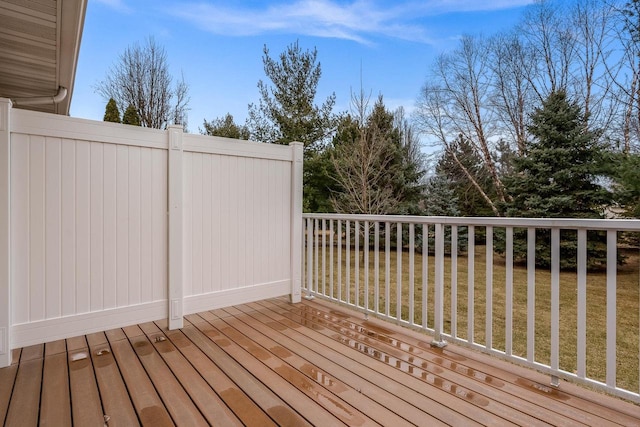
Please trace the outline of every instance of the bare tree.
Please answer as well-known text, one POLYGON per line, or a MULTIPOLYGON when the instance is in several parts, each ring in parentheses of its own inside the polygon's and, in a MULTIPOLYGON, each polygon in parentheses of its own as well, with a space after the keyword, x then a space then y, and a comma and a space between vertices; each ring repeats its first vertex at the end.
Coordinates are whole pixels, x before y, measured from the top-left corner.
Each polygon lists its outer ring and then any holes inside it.
POLYGON ((610 62, 614 49, 614 45, 619 42, 613 37, 614 27, 615 8, 612 4, 598 0, 579 0, 573 4, 568 19, 574 29, 575 39, 575 49, 574 92, 578 101, 582 104, 588 127, 603 129, 609 128, 616 116, 616 100, 612 96, 613 84, 612 77, 607 73, 603 71, 610 62))
POLYGON ((344 144, 337 147, 336 152, 331 158, 336 171, 338 181, 343 189, 342 193, 333 197, 333 203, 337 212, 348 213, 388 214, 399 202, 398 194, 394 194, 393 187, 385 180, 387 169, 394 160, 392 153, 388 149, 389 141, 378 132, 365 127, 360 129, 356 139, 350 144, 344 144))
POLYGON ((467 171, 469 178, 487 201, 496 215, 499 213, 496 202, 504 202, 506 198, 503 185, 496 166, 492 151, 498 135, 497 122, 498 118, 492 103, 494 82, 491 66, 490 43, 485 39, 479 37, 465 36, 461 39, 459 48, 450 53, 440 55, 436 61, 432 77, 435 84, 425 85, 422 89, 416 114, 418 124, 421 131, 446 151, 452 140, 459 136, 471 142, 477 153, 483 160, 492 180, 497 200, 492 200, 481 188, 477 180, 467 171))
POLYGON ((494 85, 493 106, 499 118, 501 132, 505 135, 509 135, 516 145, 518 154, 524 154, 528 134, 527 130, 528 118, 532 110, 534 89, 528 76, 530 65, 534 60, 534 54, 525 46, 517 33, 513 32, 506 34, 502 34, 494 37, 491 42, 492 59, 491 64, 494 77, 494 85))
POLYGON ((528 64, 528 77, 538 97, 539 104, 546 99, 550 93, 568 88, 571 78, 571 65, 575 59, 575 50, 574 31, 561 20, 565 13, 562 4, 547 0, 538 0, 526 10, 522 21, 517 30, 523 37, 524 43, 534 56, 534 61, 528 64))
POLYGON ((119 108, 123 111, 130 105, 134 105, 143 127, 162 129, 171 124, 178 124, 186 127, 188 104, 189 100, 188 87, 182 75, 175 83, 169 72, 167 56, 165 50, 155 42, 153 38, 148 38, 144 47, 137 43, 128 47, 120 56, 118 62, 113 65, 105 79, 96 86, 96 90, 107 99, 114 98, 119 108))
POLYGON ((612 81, 615 87, 614 94, 621 107, 620 129, 624 152, 629 153, 634 147, 633 142, 637 142, 640 138, 640 1, 627 1, 622 5, 612 0, 616 13, 615 36, 621 45, 620 61, 612 64, 606 63, 607 74, 612 77, 612 81))
POLYGON ((497 204, 485 190, 481 183, 482 177, 477 176, 474 170, 469 169, 463 159, 458 157, 456 147, 456 140, 465 138, 462 133, 455 133, 455 120, 449 112, 450 96, 445 88, 427 84, 422 89, 421 94, 417 102, 417 107, 415 118, 419 130, 430 139, 433 144, 442 148, 444 155, 449 156, 462 175, 467 178, 471 185, 492 210, 495 215, 499 215, 497 204))
POLYGON ((406 151, 408 161, 418 165, 421 170, 426 170, 426 161, 424 153, 422 151, 422 145, 420 141, 418 133, 413 124, 406 115, 405 109, 401 106, 396 109, 394 113, 394 127, 400 131, 401 140, 401 144, 406 151))

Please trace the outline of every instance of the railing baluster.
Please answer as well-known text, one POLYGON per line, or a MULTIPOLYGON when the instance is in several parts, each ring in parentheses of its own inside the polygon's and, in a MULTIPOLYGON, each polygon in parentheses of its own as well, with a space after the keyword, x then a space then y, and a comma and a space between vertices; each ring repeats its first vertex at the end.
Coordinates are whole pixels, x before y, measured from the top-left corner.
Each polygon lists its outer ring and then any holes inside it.
POLYGON ((355 220, 354 229, 355 253, 354 259, 355 267, 354 265, 355 279, 355 306, 358 307, 360 306, 360 297, 359 293, 360 287, 360 229, 360 222, 355 220))
POLYGON ((374 302, 374 309, 376 313, 379 313, 379 287, 380 283, 379 278, 379 269, 380 265, 379 260, 379 223, 377 220, 374 224, 374 302))
POLYGON ((536 230, 533 226, 527 229, 527 361, 532 364, 535 359, 535 260, 536 254, 535 250, 536 230))
POLYGON ((485 345, 487 350, 491 350, 493 347, 493 337, 492 333, 493 319, 493 226, 487 226, 486 229, 486 306, 485 320, 486 318, 485 327, 485 345))
POLYGON ((307 219, 306 223, 307 227, 307 245, 306 249, 307 255, 307 294, 306 298, 309 299, 313 297, 312 293, 313 281, 313 257, 312 259, 313 251, 313 220, 307 219))
POLYGON ((385 314, 388 318, 390 315, 390 274, 391 270, 390 255, 390 244, 391 226, 389 222, 385 222, 385 314))
POLYGON ((332 299, 334 299, 334 221, 330 219, 329 224, 329 275, 330 297, 332 299))
POLYGON ((322 221, 322 231, 321 229, 322 235, 322 294, 326 296, 326 221, 324 218, 322 221))
POLYGON ((314 258, 315 275, 314 282, 314 291, 316 294, 319 293, 319 242, 320 240, 318 235, 319 227, 319 222, 317 218, 314 222, 314 249, 315 247, 314 258))
POLYGON ((337 262, 338 268, 338 300, 342 302, 342 249, 343 251, 342 244, 342 221, 338 219, 337 223, 338 243, 338 258, 337 262))
POLYGON ((364 298, 365 302, 364 303, 365 313, 368 313, 369 309, 369 246, 369 221, 365 221, 364 226, 364 240, 363 244, 364 258, 364 298))
POLYGON ((451 257, 450 255, 451 263, 451 305, 450 326, 451 330, 450 333, 453 338, 457 337, 457 285, 458 279, 457 275, 458 271, 457 259, 458 245, 458 227, 455 225, 451 225, 451 257))
POLYGON ((428 224, 423 224, 422 227, 422 327, 427 330, 428 324, 428 260, 429 256, 428 247, 428 238, 429 240, 428 231, 428 224))
POLYGON ((409 225, 409 315, 408 319, 411 325, 415 324, 414 310, 415 286, 414 280, 415 276, 414 264, 415 260, 415 252, 414 254, 415 246, 415 226, 412 222, 409 225))
POLYGON ((468 278, 467 315, 467 341, 470 345, 475 342, 474 335, 475 297, 474 299, 475 287, 475 226, 469 226, 468 231, 468 278))
POLYGON ((397 265, 396 300, 396 318, 399 323, 402 319, 401 311, 402 301, 402 223, 397 223, 396 255, 397 261, 397 265))
POLYGON ((444 226, 441 222, 434 225, 435 229, 435 257, 434 310, 434 338, 432 342, 432 346, 443 347, 447 344, 442 337, 443 328, 444 282, 444 226))
POLYGON ((607 245, 606 296, 606 385, 615 389, 617 380, 616 365, 616 327, 617 317, 616 313, 617 275, 617 230, 607 230, 607 245))
POLYGON ((346 296, 346 301, 348 305, 351 301, 350 297, 351 279, 350 269, 351 271, 351 251, 350 240, 351 236, 350 225, 350 221, 347 220, 346 223, 346 284, 345 288, 346 296))
POLYGON ((585 378, 586 374, 586 313, 587 293, 586 289, 587 279, 587 229, 578 229, 577 252, 577 335, 577 375, 581 378, 585 378))
MULTIPOLYGON (((560 230, 557 228, 552 228, 551 231, 551 361, 550 365, 552 370, 557 371, 559 367, 559 282, 560 248, 560 230)), ((552 374, 551 379, 552 385, 557 386, 558 382, 557 376, 552 374)))
POLYGON ((513 227, 506 227, 506 246, 505 250, 506 276, 506 293, 505 297, 506 301, 505 314, 505 351, 507 355, 511 356, 513 352, 513 336, 512 332, 513 322, 513 231, 514 233, 513 227))

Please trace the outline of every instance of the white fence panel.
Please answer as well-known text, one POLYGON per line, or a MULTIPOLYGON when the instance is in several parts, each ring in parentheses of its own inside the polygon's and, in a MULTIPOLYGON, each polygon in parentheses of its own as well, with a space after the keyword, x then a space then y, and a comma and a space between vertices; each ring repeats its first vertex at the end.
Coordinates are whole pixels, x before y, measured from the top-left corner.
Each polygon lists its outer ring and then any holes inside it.
POLYGON ((302 144, 287 147, 184 134, 178 126, 162 131, 12 109, 5 99, 0 105, 0 161, 8 164, 9 191, 0 196, 0 210, 8 212, 8 239, 1 240, 7 244, 9 264, 1 271, 0 296, 10 301, 7 317, 0 318, 0 365, 10 364, 10 349, 167 317, 171 327, 180 327, 184 314, 270 297, 291 294, 294 301, 300 299, 300 264, 292 261, 300 258, 301 246, 302 144), (176 244, 169 248, 169 235, 176 244))
MULTIPOLYGON (((73 119, 59 118, 51 123, 57 124, 60 137, 22 133, 19 126, 13 130, 11 142, 11 238, 13 297, 12 323, 15 328, 14 345, 19 346, 38 341, 45 332, 48 339, 71 333, 80 325, 74 320, 77 316, 133 306, 162 315, 167 303, 148 305, 166 300, 167 278, 167 217, 166 180, 167 154, 165 149, 118 144, 117 140, 106 142, 64 138, 64 128, 73 129, 73 119)), ((93 316, 84 316, 85 325, 90 327, 93 316)), ((108 135, 114 128, 108 125, 101 131, 108 135)), ((100 316, 95 325, 103 327, 104 316, 100 316)), ((15 115, 28 115, 14 110, 15 115)), ((124 315, 118 322, 129 320, 124 315)), ((117 310, 113 315, 122 316, 117 310)), ((143 135, 136 129, 135 135, 143 135)))
POLYGON ((267 146, 251 142, 208 139, 214 143, 205 145, 201 143, 203 136, 184 135, 184 207, 185 275, 184 279, 185 313, 196 312, 206 307, 221 307, 238 300, 247 301, 287 294, 291 292, 291 179, 291 148, 283 146, 267 146))

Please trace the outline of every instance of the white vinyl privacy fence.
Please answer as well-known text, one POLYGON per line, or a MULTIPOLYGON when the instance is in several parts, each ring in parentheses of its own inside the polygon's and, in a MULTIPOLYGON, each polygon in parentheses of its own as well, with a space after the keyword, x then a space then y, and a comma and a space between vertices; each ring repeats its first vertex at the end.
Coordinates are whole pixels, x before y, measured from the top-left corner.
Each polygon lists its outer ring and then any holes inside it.
POLYGON ((168 318, 172 328, 181 327, 184 314, 291 293, 293 300, 299 299, 302 195, 302 145, 279 146, 186 134, 178 126, 162 131, 13 109, 8 101, 0 101, 0 367, 10 363, 11 349, 145 321, 168 318))
POLYGON ((433 334, 433 346, 445 346, 447 342, 459 343, 548 373, 554 386, 563 378, 587 384, 640 403, 640 275, 638 241, 640 237, 640 220, 599 220, 429 217, 356 215, 304 214, 304 292, 310 296, 322 297, 406 326, 417 328, 433 334), (551 261, 548 267, 536 267, 540 247, 536 248, 536 237, 545 236, 551 261), (592 261, 590 246, 598 240, 603 267, 596 272, 588 267, 592 261), (560 268, 570 256, 575 267, 568 269, 560 268), (620 264, 622 256, 627 256, 627 264, 620 264))

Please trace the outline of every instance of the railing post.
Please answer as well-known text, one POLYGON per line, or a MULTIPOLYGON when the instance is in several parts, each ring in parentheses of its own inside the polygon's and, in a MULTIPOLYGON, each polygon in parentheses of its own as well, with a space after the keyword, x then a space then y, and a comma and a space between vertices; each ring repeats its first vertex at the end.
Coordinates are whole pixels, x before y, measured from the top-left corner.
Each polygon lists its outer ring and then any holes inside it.
POLYGON ((435 267, 434 310, 434 338, 431 343, 432 346, 440 348, 445 347, 447 343, 442 339, 443 325, 444 297, 444 245, 445 241, 444 232, 444 224, 440 223, 435 224, 435 267))
POLYGON ((170 126, 168 130, 169 140, 168 161, 169 225, 168 236, 169 254, 169 289, 168 293, 169 303, 169 329, 183 328, 183 253, 184 249, 183 244, 183 132, 182 126, 170 126))
POLYGON ((0 98, 0 368, 8 366, 12 363, 11 352, 11 276, 10 269, 11 263, 10 238, 10 125, 11 103, 10 99, 0 98))
POLYGON ((608 229, 606 234, 607 248, 606 283, 606 381, 606 385, 611 389, 616 388, 617 376, 616 372, 617 366, 616 358, 617 342, 616 338, 617 336, 617 230, 608 229))
POLYGON ((290 145, 292 152, 291 183, 291 283, 291 293, 290 298, 292 303, 297 303, 301 301, 302 273, 302 241, 303 223, 302 219, 303 189, 303 144, 299 142, 292 142, 290 145))

